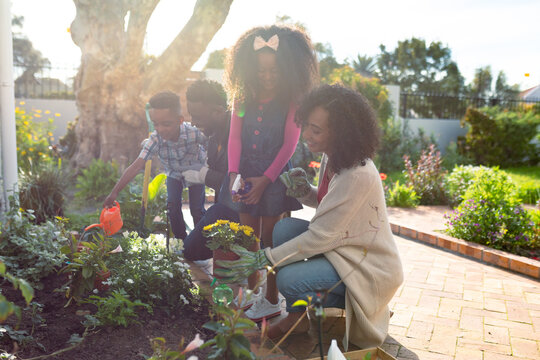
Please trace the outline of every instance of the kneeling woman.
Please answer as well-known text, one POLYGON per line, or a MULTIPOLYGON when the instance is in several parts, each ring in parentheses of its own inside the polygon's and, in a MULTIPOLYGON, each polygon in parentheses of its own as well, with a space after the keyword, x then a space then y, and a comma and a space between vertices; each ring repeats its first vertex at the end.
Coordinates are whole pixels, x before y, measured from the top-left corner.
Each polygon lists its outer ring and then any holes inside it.
MULTIPOLYGON (((291 306, 297 300, 315 296, 319 292, 331 289, 322 306, 346 309, 346 329, 344 345, 347 349, 349 341, 362 348, 381 345, 387 334, 390 314, 388 304, 403 280, 402 266, 387 216, 383 189, 379 174, 372 161, 380 137, 375 114, 365 98, 361 94, 337 85, 324 85, 311 92, 303 102, 297 112, 297 121, 303 130, 303 137, 311 151, 323 153, 320 171, 318 188, 309 185, 300 171, 292 169, 287 180, 290 195, 295 195, 306 205, 316 207, 316 213, 310 222, 287 217, 276 225, 273 232, 273 248, 267 248, 258 252, 239 251, 241 258, 236 264, 230 263, 229 275, 234 279, 270 264, 278 266, 277 281, 278 288, 286 300, 288 316, 269 328, 267 336, 274 338, 282 336, 300 317, 305 309, 291 306)), ((295 331, 307 331, 310 323, 306 321, 298 326, 295 331)))

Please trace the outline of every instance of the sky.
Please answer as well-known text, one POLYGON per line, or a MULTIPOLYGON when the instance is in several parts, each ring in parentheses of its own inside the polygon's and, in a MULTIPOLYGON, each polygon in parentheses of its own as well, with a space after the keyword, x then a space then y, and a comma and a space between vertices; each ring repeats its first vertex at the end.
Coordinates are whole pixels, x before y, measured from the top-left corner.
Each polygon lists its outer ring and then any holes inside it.
MULTIPOLYGON (((540 0, 534 0, 370 0, 234 0, 225 23, 209 44, 207 50, 194 66, 193 71, 202 69, 210 52, 232 46, 242 33, 254 26, 274 23, 277 15, 286 15, 305 25, 313 41, 330 44, 338 61, 355 58, 358 54, 373 56, 380 52, 379 45, 384 44, 388 50, 394 49, 398 42, 412 37, 423 38, 426 42, 439 41, 452 50, 452 59, 456 62, 467 83, 472 80, 476 68, 490 65, 495 79, 499 71, 504 71, 509 84, 517 84, 524 90, 540 84, 540 0)), ((22 31, 55 67, 77 66, 80 62, 80 50, 72 41, 68 29, 75 16, 75 6, 71 0, 12 0, 11 14, 24 16, 25 20, 22 31)), ((149 21, 145 49, 149 54, 159 55, 179 32, 191 15, 196 0, 161 0, 149 21)))

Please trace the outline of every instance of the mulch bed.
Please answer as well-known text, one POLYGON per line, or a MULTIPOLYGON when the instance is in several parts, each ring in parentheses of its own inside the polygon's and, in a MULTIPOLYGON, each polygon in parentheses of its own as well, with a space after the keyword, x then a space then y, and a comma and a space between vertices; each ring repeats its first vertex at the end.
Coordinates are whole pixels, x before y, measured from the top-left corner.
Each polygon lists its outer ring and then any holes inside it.
MULTIPOLYGON (((168 348, 174 349, 184 336, 186 345, 199 333, 203 339, 207 339, 212 335, 201 326, 209 319, 209 304, 203 299, 203 304, 190 313, 183 313, 169 314, 162 309, 154 308, 153 314, 148 314, 144 309, 139 312, 139 322, 126 327, 102 327, 92 332, 75 348, 69 351, 50 358, 57 360, 108 360, 143 359, 142 354, 152 356, 151 339, 157 337, 166 338, 168 348)), ((46 355, 71 346, 67 343, 73 333, 82 336, 84 329, 82 322, 86 318, 80 313, 94 313, 95 307, 90 304, 72 304, 65 309, 64 305, 68 302, 63 291, 53 291, 61 287, 65 278, 53 274, 41 280, 44 285, 44 290, 36 290, 33 301, 43 305, 43 311, 39 314, 44 320, 41 325, 36 325, 32 334, 32 320, 31 311, 24 311, 18 330, 25 330, 32 335, 34 341, 19 343, 13 342, 5 333, 0 340, 0 348, 23 359, 46 355)), ((10 283, 6 282, 1 285, 2 294, 9 300, 24 308, 25 304, 19 291, 13 289, 10 283)), ((5 324, 15 328, 17 324, 17 316, 11 315, 5 324)), ((190 355, 198 355, 200 359, 204 359, 206 350, 190 353, 190 355)))

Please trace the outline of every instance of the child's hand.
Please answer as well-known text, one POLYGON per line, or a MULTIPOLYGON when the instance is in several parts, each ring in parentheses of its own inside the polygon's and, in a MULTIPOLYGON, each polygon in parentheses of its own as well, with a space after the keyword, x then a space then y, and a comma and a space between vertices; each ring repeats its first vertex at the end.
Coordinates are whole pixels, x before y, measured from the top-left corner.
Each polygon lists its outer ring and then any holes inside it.
MULTIPOLYGON (((237 174, 235 173, 230 173, 229 176, 229 190, 233 202, 237 202, 241 201, 241 195, 237 194, 238 193, 233 194, 232 190, 234 182, 236 178, 237 174)), ((243 188, 244 184, 243 185, 243 181, 241 178, 242 183, 241 184, 241 188, 243 188)))
POLYGON ((111 192, 104 201, 103 206, 103 208, 110 208, 113 206, 116 199, 117 195, 111 192))
POLYGON ((263 193, 266 188, 271 182, 269 178, 263 175, 259 177, 253 177, 245 179, 246 182, 251 182, 252 186, 251 190, 246 194, 241 197, 241 201, 248 205, 252 205, 258 203, 263 193))

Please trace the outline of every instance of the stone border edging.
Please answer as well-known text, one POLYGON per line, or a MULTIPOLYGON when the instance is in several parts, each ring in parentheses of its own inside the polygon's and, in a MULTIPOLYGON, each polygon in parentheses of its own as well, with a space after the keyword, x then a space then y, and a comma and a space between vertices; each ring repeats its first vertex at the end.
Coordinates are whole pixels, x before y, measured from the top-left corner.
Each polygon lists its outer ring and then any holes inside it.
POLYGON ((395 235, 406 237, 470 257, 485 263, 526 275, 536 279, 540 279, 540 261, 494 249, 488 247, 483 245, 451 237, 447 235, 434 232, 423 232, 395 223, 390 223, 392 231, 395 235))

